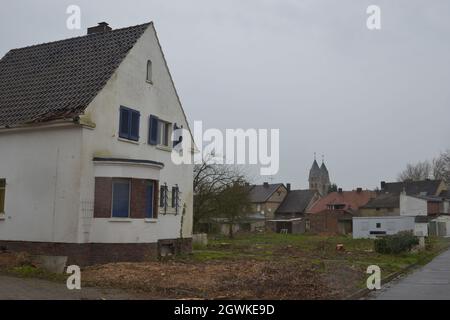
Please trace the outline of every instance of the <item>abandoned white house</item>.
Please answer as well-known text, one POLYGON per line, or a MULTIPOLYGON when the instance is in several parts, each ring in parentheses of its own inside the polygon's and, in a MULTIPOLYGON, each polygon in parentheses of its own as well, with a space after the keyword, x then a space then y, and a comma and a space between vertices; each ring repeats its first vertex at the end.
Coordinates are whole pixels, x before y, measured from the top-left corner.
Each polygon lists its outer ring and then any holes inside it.
POLYGON ((35 254, 68 256, 70 263, 87 264, 109 261, 142 260, 168 250, 176 252, 191 250, 193 192, 193 165, 175 165, 171 160, 171 150, 178 141, 171 141, 172 129, 189 127, 152 23, 113 30, 105 23, 100 23, 84 36, 11 50, 0 61, 0 246, 9 250, 23 250, 35 254))

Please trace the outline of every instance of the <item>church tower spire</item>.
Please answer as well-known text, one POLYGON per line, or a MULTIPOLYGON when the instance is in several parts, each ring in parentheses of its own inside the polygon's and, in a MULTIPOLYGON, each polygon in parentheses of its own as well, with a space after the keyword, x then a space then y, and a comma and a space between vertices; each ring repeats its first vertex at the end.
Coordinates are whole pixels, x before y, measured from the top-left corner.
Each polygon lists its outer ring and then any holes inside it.
POLYGON ((322 155, 322 163, 320 167, 319 166, 316 159, 316 153, 314 153, 314 159, 309 175, 309 188, 318 191, 323 197, 327 194, 331 184, 329 176, 329 173, 324 161, 324 155, 322 155))

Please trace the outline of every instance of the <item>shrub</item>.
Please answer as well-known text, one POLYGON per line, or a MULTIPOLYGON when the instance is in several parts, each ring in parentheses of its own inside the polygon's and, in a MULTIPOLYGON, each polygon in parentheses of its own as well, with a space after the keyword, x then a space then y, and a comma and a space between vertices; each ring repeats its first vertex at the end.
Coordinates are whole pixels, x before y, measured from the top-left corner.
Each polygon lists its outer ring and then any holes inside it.
POLYGON ((410 251, 414 246, 419 244, 419 241, 417 237, 413 235, 412 231, 403 231, 393 235, 389 235, 375 240, 374 244, 374 248, 376 252, 384 254, 396 254, 407 251, 410 251))

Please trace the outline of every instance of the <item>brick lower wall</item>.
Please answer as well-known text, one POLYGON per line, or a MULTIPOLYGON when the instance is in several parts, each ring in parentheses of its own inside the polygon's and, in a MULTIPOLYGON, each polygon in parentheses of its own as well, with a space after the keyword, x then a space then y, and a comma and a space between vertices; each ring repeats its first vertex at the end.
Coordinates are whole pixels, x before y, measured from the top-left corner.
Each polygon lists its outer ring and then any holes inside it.
POLYGON ((68 256, 68 265, 73 264, 83 266, 113 262, 139 262, 158 259, 163 245, 172 245, 174 249, 174 254, 188 253, 192 252, 192 238, 184 238, 182 239, 168 239, 160 240, 156 243, 84 243, 80 244, 74 243, 61 243, 39 242, 17 241, 8 241, 0 240, 0 249, 15 252, 26 252, 33 255, 68 256))

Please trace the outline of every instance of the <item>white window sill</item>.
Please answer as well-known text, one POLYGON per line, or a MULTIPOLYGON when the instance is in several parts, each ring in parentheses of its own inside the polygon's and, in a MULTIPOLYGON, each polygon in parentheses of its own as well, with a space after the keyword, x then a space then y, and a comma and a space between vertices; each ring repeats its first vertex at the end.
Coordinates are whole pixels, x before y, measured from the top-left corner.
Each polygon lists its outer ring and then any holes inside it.
POLYGON ((147 223, 157 223, 158 221, 158 219, 152 218, 147 218, 143 220, 147 223))
POLYGON ((157 149, 169 152, 173 151, 171 150, 173 149, 169 146, 161 145, 157 145, 156 147, 157 149))
POLYGON ((126 142, 129 143, 137 145, 141 144, 139 142, 139 141, 130 140, 125 138, 118 137, 118 141, 126 142))
POLYGON ((4 213, 0 213, 0 220, 5 220, 6 219, 6 215, 4 213))
POLYGON ((111 218, 107 221, 112 222, 132 222, 132 219, 128 218, 111 218))

